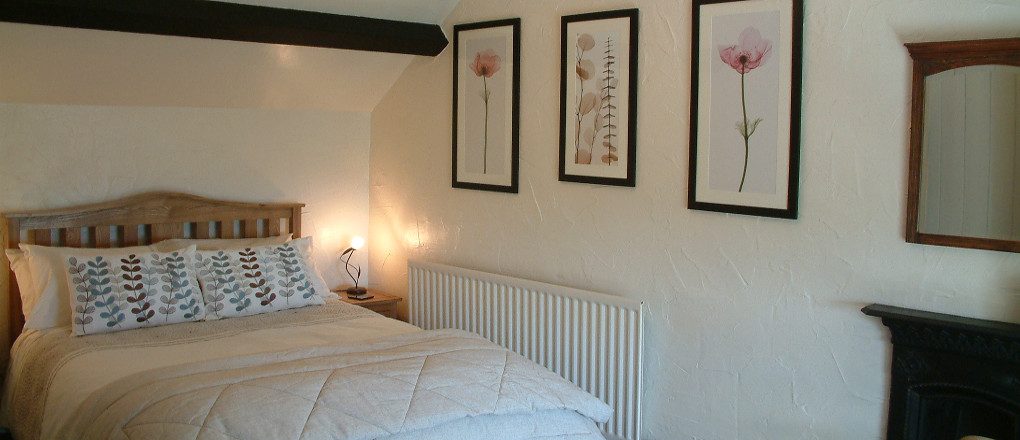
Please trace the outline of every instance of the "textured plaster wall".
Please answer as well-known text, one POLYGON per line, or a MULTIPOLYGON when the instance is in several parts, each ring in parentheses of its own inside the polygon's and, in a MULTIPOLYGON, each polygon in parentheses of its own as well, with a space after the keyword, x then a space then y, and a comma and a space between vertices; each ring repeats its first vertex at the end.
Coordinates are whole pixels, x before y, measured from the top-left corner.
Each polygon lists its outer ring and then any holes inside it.
POLYGON ((463 0, 445 22, 449 33, 455 23, 514 17, 523 18, 521 162, 521 192, 516 195, 450 189, 451 47, 436 59, 416 59, 372 114, 370 257, 374 283, 399 294, 406 291, 406 258, 415 257, 641 299, 649 305, 644 433, 651 439, 873 439, 883 437, 889 354, 885 327, 858 312, 863 305, 878 302, 963 315, 1020 322, 1020 257, 1012 254, 914 245, 903 242, 910 64, 902 42, 1020 36, 1020 4, 1014 0, 806 0, 800 220, 788 221, 687 210, 690 1, 511 1, 463 0), (637 187, 632 189, 557 182, 559 15, 635 6, 641 9, 640 78, 637 187))

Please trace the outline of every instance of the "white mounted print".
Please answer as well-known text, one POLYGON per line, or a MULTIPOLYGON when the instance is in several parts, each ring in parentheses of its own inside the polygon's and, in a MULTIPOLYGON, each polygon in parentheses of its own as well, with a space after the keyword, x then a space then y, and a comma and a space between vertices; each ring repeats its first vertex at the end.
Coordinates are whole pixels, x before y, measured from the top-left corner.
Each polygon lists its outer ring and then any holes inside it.
POLYGON ((638 40, 638 10, 633 9, 561 17, 561 52, 562 60, 560 134, 560 180, 576 182, 635 187, 636 115, 638 40))
POLYGON ((693 209, 785 218, 797 218, 800 100, 801 0, 699 0, 694 2, 694 21, 691 112, 692 116, 689 185, 689 207, 693 209))
POLYGON ((519 154, 519 75, 520 19, 456 25, 454 31, 453 153, 453 187, 514 193, 518 192, 519 154))

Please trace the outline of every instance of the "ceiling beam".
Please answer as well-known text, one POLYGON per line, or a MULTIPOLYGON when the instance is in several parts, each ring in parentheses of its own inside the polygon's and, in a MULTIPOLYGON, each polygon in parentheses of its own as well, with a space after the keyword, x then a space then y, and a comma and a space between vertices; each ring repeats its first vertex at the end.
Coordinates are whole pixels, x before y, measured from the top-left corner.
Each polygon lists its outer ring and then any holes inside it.
POLYGON ((449 43, 439 25, 398 21, 202 0, 1 0, 0 5, 0 21, 66 27, 164 35, 315 47, 434 56, 438 55, 449 43))

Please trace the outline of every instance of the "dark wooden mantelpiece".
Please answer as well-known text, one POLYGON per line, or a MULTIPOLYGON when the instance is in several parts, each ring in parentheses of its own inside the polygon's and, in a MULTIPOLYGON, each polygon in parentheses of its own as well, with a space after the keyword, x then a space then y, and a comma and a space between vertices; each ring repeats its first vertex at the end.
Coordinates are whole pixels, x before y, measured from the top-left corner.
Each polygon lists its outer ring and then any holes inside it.
POLYGON ((966 435, 978 435, 999 440, 1020 440, 1020 324, 983 320, 874 304, 861 309, 865 314, 879 318, 890 329, 893 345, 892 373, 887 440, 957 440, 966 435))
POLYGON ((1 0, 0 5, 0 21, 77 28, 265 43, 435 56, 447 46, 448 40, 439 25, 387 20, 203 0, 1 0))
POLYGON ((1016 324, 962 317, 877 304, 872 304, 861 309, 866 315, 879 317, 892 333, 894 345, 907 345, 925 348, 949 350, 967 355, 1020 362, 1020 324, 1016 324))

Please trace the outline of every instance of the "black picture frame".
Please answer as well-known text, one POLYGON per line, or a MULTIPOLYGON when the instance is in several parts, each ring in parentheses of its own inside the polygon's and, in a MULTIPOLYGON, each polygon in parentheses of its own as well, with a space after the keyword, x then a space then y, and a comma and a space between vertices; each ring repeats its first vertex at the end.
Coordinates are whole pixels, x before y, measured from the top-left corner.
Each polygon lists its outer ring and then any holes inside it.
MULTIPOLYGON (((560 95, 559 181, 630 187, 636 187, 636 167, 637 113, 639 50, 639 9, 624 9, 618 10, 571 15, 561 17, 561 70, 560 95), (567 170, 567 156, 569 131, 567 125, 569 107, 573 102, 568 102, 568 81, 574 77, 579 60, 568 59, 570 49, 575 39, 568 35, 571 24, 612 19, 629 19, 627 32, 629 41, 627 57, 617 57, 625 60, 628 71, 627 89, 627 105, 626 120, 627 128, 626 143, 627 161, 624 165, 626 172, 624 177, 607 177, 572 173, 567 170)), ((587 154, 589 163, 594 161, 594 139, 587 154)), ((580 149, 577 144, 574 149, 580 149)), ((574 130, 579 133, 580 128, 574 130)))
POLYGON ((511 193, 519 193, 519 157, 520 153, 519 138, 520 114, 520 74, 521 18, 516 18, 454 25, 453 34, 453 56, 452 137, 452 187, 456 188, 511 193), (512 72, 511 122, 510 169, 510 181, 506 184, 494 184, 469 181, 458 173, 458 121, 461 110, 459 96, 460 72, 461 32, 485 29, 505 28, 509 26, 512 30, 513 67, 512 72))
POLYGON ((698 199, 699 131, 700 116, 699 105, 700 43, 702 38, 700 25, 702 7, 723 3, 735 3, 750 2, 754 0, 694 0, 692 8, 692 55, 691 70, 690 131, 688 209, 789 219, 797 219, 799 212, 799 187, 801 110, 803 15, 803 0, 784 0, 789 4, 791 21, 789 43, 791 47, 789 143, 788 169, 786 181, 787 188, 785 206, 781 208, 743 205, 734 203, 725 203, 698 199))

